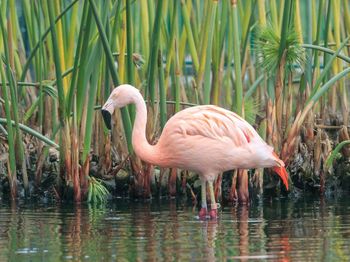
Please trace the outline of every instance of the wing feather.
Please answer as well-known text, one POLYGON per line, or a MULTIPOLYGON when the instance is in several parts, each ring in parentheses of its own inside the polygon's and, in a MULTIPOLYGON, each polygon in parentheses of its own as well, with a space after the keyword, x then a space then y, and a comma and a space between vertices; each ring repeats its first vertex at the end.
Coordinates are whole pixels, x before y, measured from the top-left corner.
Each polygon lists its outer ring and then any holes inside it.
POLYGON ((186 109, 173 116, 168 123, 177 123, 177 129, 172 131, 180 133, 184 136, 200 136, 217 140, 221 140, 225 142, 230 141, 237 147, 250 143, 254 139, 258 139, 262 140, 253 127, 242 118, 233 112, 213 105, 207 105, 203 106, 198 106, 186 109))

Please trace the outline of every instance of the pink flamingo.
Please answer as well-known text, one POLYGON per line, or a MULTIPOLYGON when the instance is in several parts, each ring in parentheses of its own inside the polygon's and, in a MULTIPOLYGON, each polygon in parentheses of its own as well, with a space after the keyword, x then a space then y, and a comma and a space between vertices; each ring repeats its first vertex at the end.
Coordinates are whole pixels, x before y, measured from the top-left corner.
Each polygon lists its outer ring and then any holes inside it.
POLYGON ((143 98, 138 89, 130 85, 124 84, 115 88, 102 108, 102 113, 106 126, 111 130, 111 117, 115 109, 124 107, 129 104, 136 104, 136 115, 132 135, 132 143, 135 153, 144 161, 161 167, 176 168, 198 172, 201 182, 201 209, 199 213, 199 217, 205 217, 208 213, 206 197, 206 185, 208 181, 211 203, 210 218, 217 218, 217 206, 214 195, 213 182, 219 173, 234 169, 244 169, 268 167, 274 167, 274 171, 279 175, 288 190, 288 175, 284 166, 284 162, 273 152, 273 148, 265 143, 252 126, 235 113, 213 105, 204 105, 188 108, 177 113, 168 120, 156 145, 150 145, 146 138, 147 109, 143 98))

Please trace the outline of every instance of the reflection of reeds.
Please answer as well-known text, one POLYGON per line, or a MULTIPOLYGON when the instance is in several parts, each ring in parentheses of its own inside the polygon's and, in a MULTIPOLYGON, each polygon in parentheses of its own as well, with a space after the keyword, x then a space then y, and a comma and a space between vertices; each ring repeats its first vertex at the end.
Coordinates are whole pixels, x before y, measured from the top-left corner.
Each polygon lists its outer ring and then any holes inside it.
POLYGON ((315 201, 302 199, 298 202, 286 201, 274 201, 257 206, 238 206, 225 209, 220 220, 210 220, 200 221, 195 218, 196 213, 174 201, 163 203, 140 203, 116 202, 114 206, 83 205, 50 207, 22 206, 19 210, 14 201, 11 207, 1 206, 0 259, 5 261, 38 260, 53 261, 70 259, 74 260, 118 260, 122 261, 175 260, 187 261, 192 260, 210 261, 217 260, 239 260, 270 259, 276 261, 287 261, 293 258, 304 260, 345 260, 350 255, 347 243, 350 233, 347 227, 350 217, 346 207, 346 202, 338 201, 315 201))
MULTIPOLYGON (((39 186, 42 178, 40 170, 48 153, 48 149, 43 143, 57 142, 60 147, 60 166, 59 193, 67 196, 66 191, 73 190, 75 201, 85 200, 92 153, 98 155, 102 173, 110 173, 114 159, 122 161, 131 153, 129 167, 134 173, 134 196, 151 196, 149 183, 152 169, 134 155, 131 143, 131 136, 134 111, 132 107, 116 112, 113 143, 99 116, 94 110, 95 104, 102 104, 114 86, 128 82, 138 87, 147 99, 150 119, 148 123, 147 137, 154 141, 170 116, 180 109, 181 102, 192 103, 213 103, 233 109, 243 116, 252 116, 252 122, 266 134, 266 140, 273 145, 287 163, 291 163, 300 142, 301 132, 308 140, 308 150, 313 154, 318 154, 313 159, 324 159, 319 146, 327 142, 324 135, 314 136, 315 122, 326 126, 333 121, 336 114, 341 116, 341 124, 348 125, 348 91, 346 87, 346 77, 350 70, 344 68, 344 61, 349 63, 346 34, 350 29, 350 5, 345 1, 280 1, 250 0, 196 1, 190 0, 153 2, 149 0, 135 1, 45 1, 39 0, 32 4, 15 5, 15 1, 4 1, 0 19, 1 87, 0 116, 6 125, 9 164, 8 169, 12 197, 16 197, 16 170, 21 171, 21 179, 27 194, 29 184, 26 164, 37 164, 36 181, 39 186), (23 143, 38 146, 38 163, 30 163, 23 143), (43 135, 33 139, 21 133, 20 122, 43 135), (337 55, 326 55, 330 46, 337 55), (169 100, 175 102, 175 106, 168 104, 169 100), (26 34, 22 34, 21 27, 26 29, 26 34), (334 19, 344 16, 344 20, 334 19), (44 141, 43 136, 51 138, 44 141), (16 125, 10 125, 12 119, 16 125)), ((257 187, 262 187, 262 170, 258 170, 255 177, 257 187)), ((315 170, 313 180, 319 180, 320 170, 315 170)))

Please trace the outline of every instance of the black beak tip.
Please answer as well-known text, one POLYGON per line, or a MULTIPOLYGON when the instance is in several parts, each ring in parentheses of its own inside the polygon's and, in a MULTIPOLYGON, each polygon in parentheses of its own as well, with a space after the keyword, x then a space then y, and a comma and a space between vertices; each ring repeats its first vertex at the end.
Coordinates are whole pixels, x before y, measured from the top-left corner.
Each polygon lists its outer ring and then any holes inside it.
POLYGON ((109 111, 102 109, 101 111, 103 118, 105 124, 108 129, 111 130, 111 113, 110 115, 109 111))

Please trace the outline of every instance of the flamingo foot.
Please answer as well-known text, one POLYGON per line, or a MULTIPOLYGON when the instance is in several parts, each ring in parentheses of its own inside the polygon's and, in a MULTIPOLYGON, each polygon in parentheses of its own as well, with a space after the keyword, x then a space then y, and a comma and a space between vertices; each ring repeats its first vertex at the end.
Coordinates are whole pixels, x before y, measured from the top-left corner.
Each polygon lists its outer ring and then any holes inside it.
POLYGON ((215 219, 219 216, 218 215, 217 209, 211 209, 209 213, 210 217, 210 218, 215 219))
POLYGON ((199 212, 199 218, 203 218, 201 219, 206 218, 207 212, 207 208, 203 208, 203 206, 199 212))

